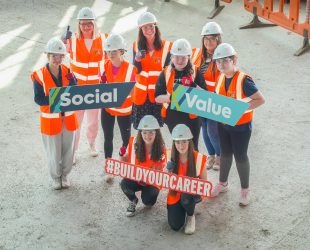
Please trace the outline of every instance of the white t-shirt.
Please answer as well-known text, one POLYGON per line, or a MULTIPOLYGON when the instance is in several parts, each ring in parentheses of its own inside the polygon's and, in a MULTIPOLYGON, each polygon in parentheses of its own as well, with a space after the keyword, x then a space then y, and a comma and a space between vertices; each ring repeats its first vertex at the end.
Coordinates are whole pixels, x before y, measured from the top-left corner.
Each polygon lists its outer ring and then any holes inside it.
POLYGON ((93 40, 91 39, 84 39, 87 50, 90 52, 92 46, 93 40))

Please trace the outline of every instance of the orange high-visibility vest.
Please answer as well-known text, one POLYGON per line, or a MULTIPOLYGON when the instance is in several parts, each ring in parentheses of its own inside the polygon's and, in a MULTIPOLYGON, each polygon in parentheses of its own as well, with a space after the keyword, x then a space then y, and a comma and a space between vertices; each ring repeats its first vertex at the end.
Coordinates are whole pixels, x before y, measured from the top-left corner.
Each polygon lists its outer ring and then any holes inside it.
MULTIPOLYGON (((148 52, 146 53, 146 57, 141 60, 142 71, 136 75, 136 83, 134 88, 133 97, 133 102, 137 105, 143 105, 148 98, 150 102, 155 103, 155 86, 158 78, 161 72, 164 68, 165 62, 168 54, 172 46, 172 43, 168 41, 162 40, 162 48, 159 50, 154 50, 152 55, 148 52)), ((135 40, 133 44, 133 49, 135 53, 138 51, 137 44, 135 40)))
MULTIPOLYGON (((171 96, 172 95, 175 78, 175 71, 170 65, 166 67, 164 71, 164 77, 165 75, 167 93, 171 96)), ((167 103, 163 103, 161 111, 161 116, 164 118, 166 118, 167 114, 167 110, 169 106, 169 104, 167 103)), ((194 72, 192 76, 193 81, 194 80, 196 76, 197 70, 197 68, 194 64, 193 67, 194 72)), ((191 114, 189 114, 189 116, 192 120, 193 119, 197 118, 197 115, 191 114)))
MULTIPOLYGON (((61 133, 63 124, 62 123, 62 117, 61 113, 51 113, 49 105, 44 106, 40 106, 41 115, 40 117, 41 133, 52 136, 61 133)), ((50 73, 47 68, 48 67, 44 67, 39 70, 32 73, 31 77, 33 82, 35 78, 35 80, 42 86, 44 90, 45 96, 49 96, 49 88, 56 88, 57 86, 54 81, 50 73)), ((66 129, 70 131, 75 131, 78 127, 78 121, 74 112, 64 112, 64 121, 66 129)), ((61 65, 62 75, 62 86, 65 87, 69 85, 69 82, 66 76, 69 72, 68 68, 64 65, 61 65)))
POLYGON ((127 162, 131 164, 136 165, 142 166, 148 168, 159 170, 163 170, 164 167, 167 160, 167 157, 166 148, 164 148, 163 156, 161 160, 157 162, 155 162, 147 157, 145 162, 139 162, 137 158, 136 157, 134 146, 136 137, 130 137, 129 143, 128 146, 128 158, 127 162))
MULTIPOLYGON (((119 82, 130 82, 133 76, 137 73, 137 69, 131 64, 127 61, 123 61, 116 76, 113 75, 112 70, 112 62, 109 60, 107 60, 104 65, 104 68, 108 83, 119 82)), ((123 106, 112 108, 107 108, 105 109, 110 115, 115 116, 127 116, 131 114, 132 110, 132 98, 131 93, 130 93, 125 100, 125 102, 121 105, 123 106)))
MULTIPOLYGON (((207 156, 200 153, 196 151, 194 151, 194 155, 196 171, 197 177, 200 177, 202 173, 206 162, 207 156)), ((175 203, 179 202, 181 196, 181 192, 176 192, 176 195, 172 195, 174 194, 170 191, 168 193, 167 200, 167 204, 170 205, 177 204, 175 203)), ((178 175, 181 176, 187 176, 187 171, 188 165, 186 162, 186 164, 183 168, 179 162, 178 172, 178 175)))
MULTIPOLYGON (((219 70, 218 70, 215 62, 213 61, 211 61, 204 75, 205 82, 207 86, 207 90, 211 92, 213 92, 215 91, 215 87, 216 81, 218 77, 220 74, 219 70)), ((201 65, 201 56, 202 56, 200 48, 193 48, 192 51, 192 61, 194 65, 199 68, 201 65)))
POLYGON ((199 69, 201 62, 201 49, 199 48, 193 48, 192 51, 191 59, 193 64, 197 66, 199 69))
MULTIPOLYGON (((225 80, 226 78, 224 74, 220 74, 216 86, 216 90, 214 91, 218 94, 233 98, 240 101, 247 102, 247 103, 251 101, 251 98, 250 98, 244 95, 243 88, 244 81, 247 75, 241 71, 237 71, 239 72, 236 72, 231 81, 228 91, 226 91, 225 86, 225 80)), ((252 110, 247 110, 242 116, 239 120, 236 125, 244 124, 249 122, 253 119, 254 111, 252 110)))
POLYGON ((89 52, 85 44, 84 38, 77 38, 76 34, 73 34, 69 41, 71 50, 70 53, 71 62, 70 60, 70 67, 72 71, 75 75, 78 81, 78 85, 93 84, 100 84, 100 77, 103 70, 104 62, 104 55, 103 46, 104 38, 100 35, 97 36, 97 38, 93 39, 92 46, 89 52))

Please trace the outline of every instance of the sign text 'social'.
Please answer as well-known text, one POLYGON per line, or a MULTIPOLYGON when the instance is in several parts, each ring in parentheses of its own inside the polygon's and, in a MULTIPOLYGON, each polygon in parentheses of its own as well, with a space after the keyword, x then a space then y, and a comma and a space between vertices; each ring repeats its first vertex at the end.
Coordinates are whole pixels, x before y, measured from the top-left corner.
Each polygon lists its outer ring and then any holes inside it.
POLYGON ((56 88, 50 89, 50 93, 49 97, 50 103, 50 108, 51 112, 60 112, 91 109, 119 107, 121 107, 127 97, 130 97, 130 93, 135 83, 133 82, 127 82, 125 83, 101 84, 74 86, 63 87, 61 88, 56 88))

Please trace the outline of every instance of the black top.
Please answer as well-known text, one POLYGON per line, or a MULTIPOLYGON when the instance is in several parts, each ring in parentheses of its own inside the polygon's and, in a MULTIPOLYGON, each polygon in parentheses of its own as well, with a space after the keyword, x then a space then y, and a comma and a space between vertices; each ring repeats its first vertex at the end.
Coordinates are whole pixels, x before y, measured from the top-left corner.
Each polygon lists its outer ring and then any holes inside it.
MULTIPOLYGON (((164 70, 163 70, 159 76, 159 77, 156 84, 155 93, 155 97, 160 96, 158 95, 163 95, 167 94, 166 83, 165 75, 164 70)), ((203 89, 207 89, 204 78, 202 75, 200 70, 197 70, 195 79, 194 80, 189 87, 197 87, 197 85, 203 89)), ((185 71, 179 71, 175 69, 175 83, 182 84, 182 77, 187 76, 189 75, 184 72, 185 71)))

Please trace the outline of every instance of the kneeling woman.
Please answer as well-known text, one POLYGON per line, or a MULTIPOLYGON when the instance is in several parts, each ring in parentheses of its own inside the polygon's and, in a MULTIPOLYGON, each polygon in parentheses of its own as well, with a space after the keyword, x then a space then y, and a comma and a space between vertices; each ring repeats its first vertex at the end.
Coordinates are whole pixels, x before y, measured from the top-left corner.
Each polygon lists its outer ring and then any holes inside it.
MULTIPOLYGON (((193 136, 189 128, 183 124, 179 124, 173 129, 172 134, 173 143, 171 151, 171 162, 174 164, 168 164, 167 169, 175 174, 182 176, 187 176, 195 178, 207 179, 207 174, 205 166, 207 157, 194 150, 193 136)), ((167 198, 168 222, 171 228, 177 231, 184 225, 186 219, 185 232, 187 234, 193 234, 195 231, 195 219, 194 212, 196 203, 200 201, 201 197, 197 195, 188 194, 170 190, 167 198)))
MULTIPOLYGON (((128 151, 125 155, 121 157, 121 160, 129 163, 153 169, 162 170, 166 164, 166 150, 158 122, 154 116, 150 115, 145 115, 140 121, 138 128, 138 133, 136 137, 131 137, 128 146, 128 151)), ((120 184, 123 191, 130 201, 127 210, 126 215, 130 217, 135 215, 136 207, 138 199, 135 193, 141 190, 141 198, 144 205, 148 206, 152 206, 156 203, 159 192, 160 191, 158 187, 150 185, 146 185, 145 183, 133 181, 128 179, 123 179, 120 184)))

